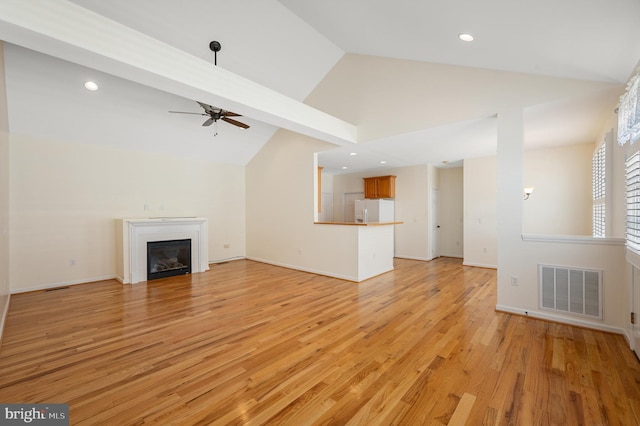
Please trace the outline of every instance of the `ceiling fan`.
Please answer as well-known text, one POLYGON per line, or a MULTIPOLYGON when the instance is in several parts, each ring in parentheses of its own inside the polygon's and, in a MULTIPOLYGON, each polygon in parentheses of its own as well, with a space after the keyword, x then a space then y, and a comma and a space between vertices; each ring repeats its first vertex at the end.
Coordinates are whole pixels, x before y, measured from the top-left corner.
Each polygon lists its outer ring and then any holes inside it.
POLYGON ((217 123, 218 119, 247 130, 250 126, 237 120, 228 117, 239 117, 242 115, 229 111, 196 101, 204 110, 204 113, 187 112, 175 111, 168 111, 171 113, 192 114, 196 115, 209 116, 209 117, 201 126, 209 126, 214 123, 217 123))

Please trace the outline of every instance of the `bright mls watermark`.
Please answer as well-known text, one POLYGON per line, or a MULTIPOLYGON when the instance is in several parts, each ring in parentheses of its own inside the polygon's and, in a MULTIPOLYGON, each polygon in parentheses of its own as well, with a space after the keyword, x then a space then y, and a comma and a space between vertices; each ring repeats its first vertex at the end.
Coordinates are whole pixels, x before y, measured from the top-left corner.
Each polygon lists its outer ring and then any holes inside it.
POLYGON ((69 426, 69 408, 68 404, 0 404, 0 425, 27 425, 50 426, 69 426))

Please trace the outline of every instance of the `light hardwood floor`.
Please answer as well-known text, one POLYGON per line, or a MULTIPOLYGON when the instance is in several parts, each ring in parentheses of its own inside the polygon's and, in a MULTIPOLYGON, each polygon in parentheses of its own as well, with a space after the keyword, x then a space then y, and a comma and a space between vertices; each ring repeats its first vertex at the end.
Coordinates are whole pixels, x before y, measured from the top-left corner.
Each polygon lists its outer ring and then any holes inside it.
POLYGON ((71 424, 132 425, 136 424, 359 425, 483 424, 544 425, 640 425, 640 364, 621 336, 496 312, 496 271, 462 266, 458 259, 443 258, 429 262, 396 259, 396 270, 359 284, 243 260, 216 265, 209 272, 127 286, 108 281, 13 296, 0 353, 0 402, 70 403, 71 424))

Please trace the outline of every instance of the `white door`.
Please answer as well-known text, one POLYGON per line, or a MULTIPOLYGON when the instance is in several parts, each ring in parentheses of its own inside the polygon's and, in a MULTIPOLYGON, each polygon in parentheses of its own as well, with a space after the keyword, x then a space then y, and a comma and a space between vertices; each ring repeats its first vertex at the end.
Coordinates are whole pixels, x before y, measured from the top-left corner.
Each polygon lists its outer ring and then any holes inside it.
POLYGON ((355 200, 364 200, 364 192, 358 192, 354 193, 344 193, 344 222, 355 222, 355 200))
POLYGON ((439 257, 439 245, 440 235, 439 212, 438 189, 432 189, 432 201, 431 205, 432 217, 431 247, 431 258, 434 259, 439 257))

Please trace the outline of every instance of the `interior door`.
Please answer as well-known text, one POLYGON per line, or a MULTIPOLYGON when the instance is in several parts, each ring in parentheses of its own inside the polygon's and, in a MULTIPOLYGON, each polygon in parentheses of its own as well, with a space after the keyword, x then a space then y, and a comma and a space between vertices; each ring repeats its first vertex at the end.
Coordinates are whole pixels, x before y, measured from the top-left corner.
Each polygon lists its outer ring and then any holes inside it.
POLYGON ((432 201, 431 206, 432 216, 431 214, 432 221, 431 244, 431 258, 434 259, 440 256, 439 252, 440 240, 439 208, 439 193, 437 189, 432 189, 432 201))

